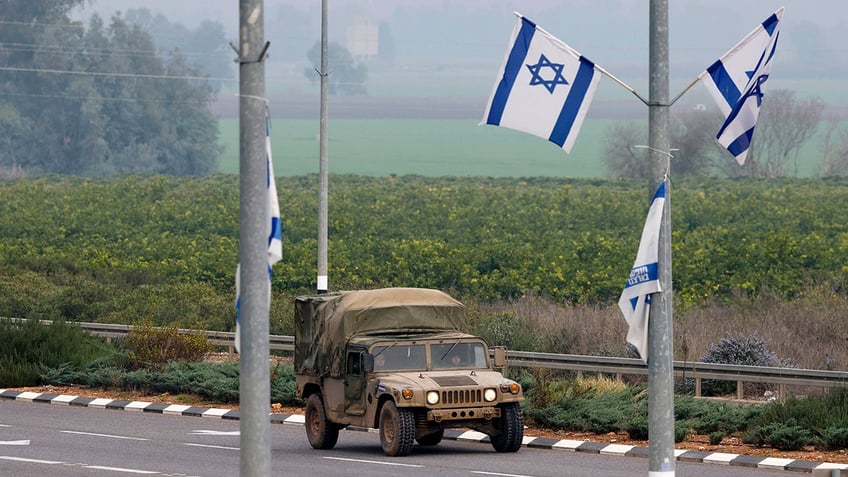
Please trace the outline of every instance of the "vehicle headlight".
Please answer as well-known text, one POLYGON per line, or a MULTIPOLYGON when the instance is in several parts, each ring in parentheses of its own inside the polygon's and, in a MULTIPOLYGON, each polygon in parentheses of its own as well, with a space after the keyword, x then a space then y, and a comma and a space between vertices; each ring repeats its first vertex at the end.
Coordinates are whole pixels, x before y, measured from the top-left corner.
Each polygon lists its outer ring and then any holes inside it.
POLYGON ((434 405, 438 403, 440 399, 439 394, 437 391, 429 391, 426 395, 426 400, 429 405, 434 405))
POLYGON ((497 397, 496 389, 492 388, 486 388, 483 395, 485 401, 490 402, 495 401, 497 397))

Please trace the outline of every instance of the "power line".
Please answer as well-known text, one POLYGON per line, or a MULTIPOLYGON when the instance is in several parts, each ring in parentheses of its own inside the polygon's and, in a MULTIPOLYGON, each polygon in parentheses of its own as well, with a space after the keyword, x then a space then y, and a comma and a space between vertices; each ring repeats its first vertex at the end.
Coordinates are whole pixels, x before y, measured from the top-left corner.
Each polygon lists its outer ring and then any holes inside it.
POLYGON ((139 79, 165 79, 184 80, 207 81, 235 81, 235 78, 221 78, 201 76, 156 75, 133 73, 99 72, 76 71, 55 69, 45 69, 2 66, 0 71, 41 73, 46 74, 62 74, 82 76, 109 77, 115 77, 139 79))

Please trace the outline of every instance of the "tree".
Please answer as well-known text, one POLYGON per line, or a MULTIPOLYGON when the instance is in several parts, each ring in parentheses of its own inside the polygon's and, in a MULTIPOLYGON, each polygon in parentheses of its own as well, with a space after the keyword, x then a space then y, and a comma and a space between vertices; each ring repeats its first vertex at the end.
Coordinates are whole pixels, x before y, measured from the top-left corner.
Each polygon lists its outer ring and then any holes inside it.
MULTIPOLYGON (((715 137, 723 120, 716 110, 699 108, 674 112, 671 117, 669 134, 673 157, 671 171, 675 176, 702 176, 713 175, 765 177, 779 177, 798 174, 798 156, 802 148, 815 133, 820 122, 824 105, 820 98, 797 100, 793 91, 786 90, 775 90, 764 100, 747 159, 744 165, 740 167, 733 157, 715 141, 715 137)), ((633 145, 646 145, 647 129, 640 133, 637 124, 614 124, 608 131, 604 159, 610 177, 650 178, 651 170, 647 149, 634 149, 633 145)), ((833 137, 828 152, 833 160, 838 161, 839 149, 833 137)))
MULTIPOLYGON (((676 176, 705 176, 711 173, 717 160, 717 150, 711 129, 718 113, 700 109, 688 109, 675 112, 671 116, 669 133, 671 146, 674 150, 671 154, 671 173, 676 176)), ((608 131, 604 159, 609 176, 617 178, 634 178, 651 179, 653 172, 647 148, 638 148, 634 146, 647 145, 647 130, 641 125, 634 123, 616 123, 608 131)))
MULTIPOLYGON (((204 74, 212 77, 227 78, 231 77, 233 73, 233 65, 232 58, 235 54, 229 47, 223 25, 218 22, 204 21, 196 29, 192 30, 179 23, 172 23, 162 14, 154 14, 147 8, 128 10, 125 17, 128 24, 139 26, 150 34, 160 54, 168 55, 180 52, 186 57, 188 63, 194 66, 204 74)), ((209 83, 214 90, 220 90, 221 82, 209 83)))
MULTIPOLYGON (((327 60, 329 71, 327 86, 329 95, 361 95, 367 93, 364 85, 367 75, 367 67, 363 64, 355 64, 353 57, 347 49, 335 42, 329 42, 327 50, 327 60)), ((321 63, 321 45, 320 41, 314 44, 307 53, 308 58, 315 68, 305 68, 304 73, 313 83, 317 81, 321 63)))
POLYGON ((821 165, 818 169, 818 174, 823 177, 844 176, 848 176, 848 128, 842 127, 840 122, 834 118, 830 121, 822 139, 821 148, 823 157, 823 161, 821 165))
POLYGON ((14 65, 25 71, 3 72, 0 80, 0 124, 7 126, 0 128, 0 169, 21 168, 28 174, 51 173, 83 175, 106 175, 132 173, 199 175, 215 172, 220 151, 217 140, 217 121, 210 109, 214 94, 207 82, 179 78, 202 75, 177 52, 167 62, 158 56, 150 35, 139 26, 126 23, 120 16, 114 16, 108 26, 96 15, 90 19, 88 28, 64 18, 54 18, 49 25, 40 24, 40 18, 31 19, 33 34, 30 54, 16 56, 14 65))
POLYGON ((793 91, 783 89, 772 92, 763 101, 760 114, 747 159, 743 167, 736 169, 740 175, 759 177, 772 177, 797 176, 798 172, 797 158, 803 145, 814 135, 821 120, 824 104, 821 98, 816 97, 798 101, 793 91))

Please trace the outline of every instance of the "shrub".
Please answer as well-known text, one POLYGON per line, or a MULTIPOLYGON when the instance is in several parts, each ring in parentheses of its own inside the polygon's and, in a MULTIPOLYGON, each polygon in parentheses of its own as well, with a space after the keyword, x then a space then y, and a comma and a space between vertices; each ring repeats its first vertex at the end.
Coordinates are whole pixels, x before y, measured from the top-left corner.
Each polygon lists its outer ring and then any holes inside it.
POLYGON ((62 367, 66 369, 83 370, 88 363, 109 357, 114 353, 114 349, 98 338, 93 337, 77 326, 63 321, 57 321, 50 325, 45 325, 36 320, 17 322, 6 320, 0 320, 0 386, 33 386, 43 382, 43 372, 53 367, 62 367))
POLYGON ((750 431, 743 434, 743 442, 761 447, 766 446, 781 450, 799 450, 806 446, 814 443, 814 440, 809 431, 798 424, 795 419, 790 419, 785 422, 776 422, 763 426, 759 426, 750 431))
POLYGON ((712 445, 720 445, 725 435, 724 433, 719 431, 716 431, 709 434, 709 443, 712 445))
POLYGON ((822 431, 821 440, 823 447, 828 450, 833 450, 848 449, 848 427, 833 425, 826 428, 822 431))
POLYGON ((133 329, 126 338, 126 345, 130 349, 129 358, 131 367, 137 369, 147 366, 160 367, 166 363, 174 361, 192 362, 202 360, 211 348, 203 332, 187 332, 183 333, 175 326, 156 328, 148 322, 133 329))
MULTIPOLYGON (((707 363, 760 366, 777 366, 780 362, 775 354, 769 350, 766 340, 754 334, 749 336, 738 334, 720 340, 709 347, 706 354, 700 361, 707 363)), ((729 381, 705 380, 702 383, 702 394, 706 396, 715 396, 733 393, 737 383, 729 381)))

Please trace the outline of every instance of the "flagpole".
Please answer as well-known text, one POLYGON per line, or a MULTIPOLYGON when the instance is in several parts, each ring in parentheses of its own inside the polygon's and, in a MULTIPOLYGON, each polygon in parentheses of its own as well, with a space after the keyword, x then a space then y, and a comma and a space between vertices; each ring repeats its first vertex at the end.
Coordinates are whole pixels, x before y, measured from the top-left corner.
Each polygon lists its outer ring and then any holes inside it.
MULTIPOLYGON (((675 473, 674 434, 674 403, 673 358, 671 233, 670 235, 671 188, 667 187, 660 228, 658 258, 661 291, 652 295, 648 327, 648 395, 649 477, 673 477, 675 473)), ((669 138, 669 52, 668 29, 668 0, 650 0, 649 91, 649 151, 654 174, 649 189, 651 196, 661 183, 670 173, 669 138)))
POLYGON ((328 112, 328 87, 327 83, 328 77, 328 23, 327 0, 322 0, 321 60, 320 83, 320 107, 319 158, 319 195, 317 275, 316 288, 317 294, 325 294, 328 290, 328 139, 327 134, 328 112))

